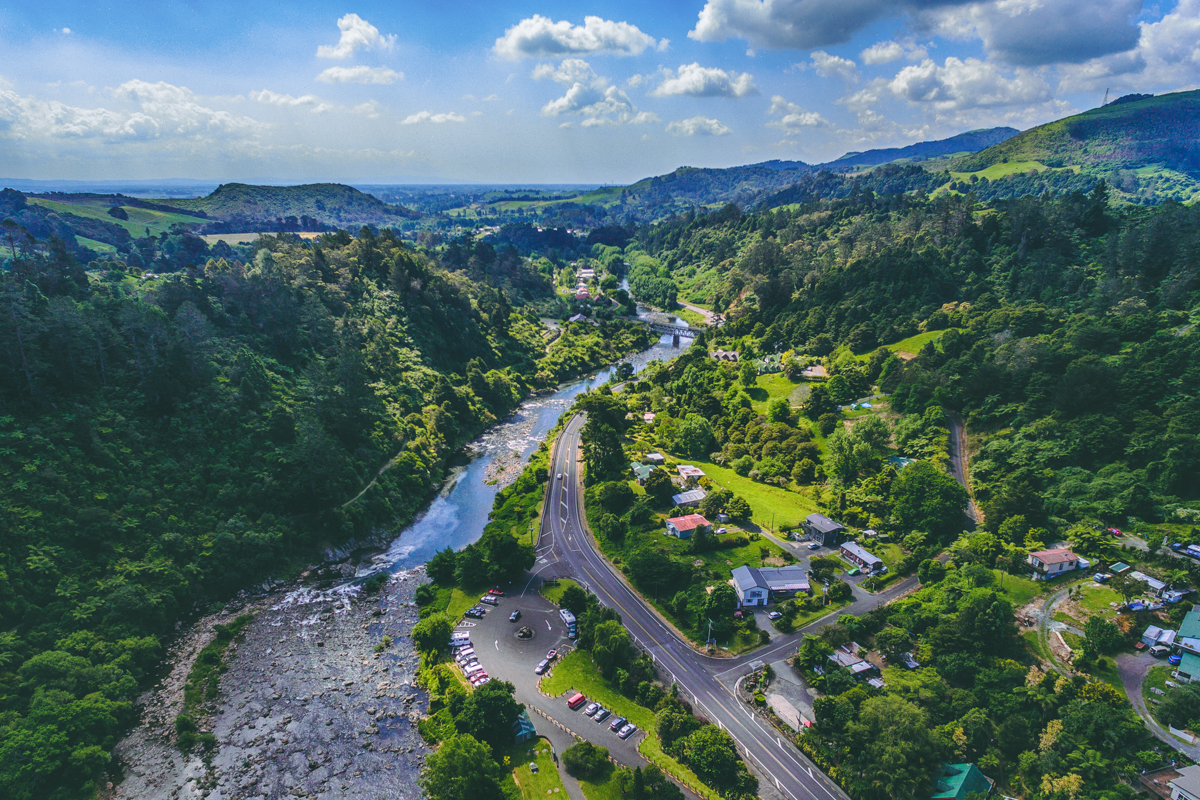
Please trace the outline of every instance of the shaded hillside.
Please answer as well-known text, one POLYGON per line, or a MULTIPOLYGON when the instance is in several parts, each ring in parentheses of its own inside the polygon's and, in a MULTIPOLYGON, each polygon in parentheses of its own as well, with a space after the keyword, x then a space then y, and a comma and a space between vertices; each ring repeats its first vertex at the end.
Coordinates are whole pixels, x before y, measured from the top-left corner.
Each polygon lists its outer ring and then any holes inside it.
POLYGON ((1122 99, 1106 106, 1031 129, 990 148, 958 160, 954 168, 958 172, 972 173, 1009 163, 1037 163, 1054 169, 1073 168, 1083 173, 1108 179, 1128 200, 1155 202, 1172 197, 1182 200, 1193 199, 1200 190, 1200 139, 1197 134, 1200 123, 1200 90, 1130 100, 1122 99))
POLYGON ((863 152, 848 153, 836 160, 819 165, 823 168, 835 171, 851 167, 880 165, 903 159, 920 160, 961 153, 973 153, 1001 143, 1021 133, 1017 129, 1009 127, 997 127, 966 132, 945 139, 916 143, 905 147, 876 149, 863 152))
POLYGON ((271 221, 308 218, 324 227, 352 228, 365 225, 388 227, 405 220, 417 219, 419 215, 404 207, 386 204, 375 197, 348 186, 336 184, 312 184, 286 187, 260 186, 233 183, 222 185, 206 197, 171 201, 170 205, 187 211, 202 212, 210 218, 230 224, 218 232, 232 232, 229 226, 265 221, 271 221))
POLYGON ((764 164, 721 169, 710 169, 683 167, 669 174, 639 181, 620 192, 620 202, 644 208, 651 207, 665 212, 686 206, 733 203, 745 205, 764 192, 793 184, 813 168, 802 162, 787 162, 796 166, 783 169, 764 164))

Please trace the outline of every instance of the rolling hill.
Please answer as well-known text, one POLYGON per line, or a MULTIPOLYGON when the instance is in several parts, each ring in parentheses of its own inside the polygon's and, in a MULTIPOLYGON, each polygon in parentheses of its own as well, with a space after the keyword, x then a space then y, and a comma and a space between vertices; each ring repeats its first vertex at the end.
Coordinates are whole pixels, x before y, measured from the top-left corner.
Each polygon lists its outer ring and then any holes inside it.
POLYGON ((1009 127, 997 127, 966 132, 944 139, 917 143, 904 147, 879 149, 848 153, 833 161, 821 164, 820 168, 836 171, 854 167, 875 166, 902 160, 915 161, 962 153, 974 153, 1001 143, 1019 134, 1019 130, 1009 127))
POLYGON ((1031 169, 1068 170, 1107 180, 1125 200, 1150 203, 1172 198, 1186 201, 1200 198, 1200 90, 1134 98, 1121 98, 1108 105, 1030 129, 988 149, 957 159, 952 168, 956 173, 979 174, 991 169, 993 176, 1008 170, 1008 165, 1021 164, 1020 173, 1031 169))
POLYGON ((170 205, 187 212, 202 212, 211 219, 232 223, 282 220, 290 217, 311 219, 323 226, 340 227, 355 227, 365 225, 388 226, 402 220, 418 218, 418 214, 404 207, 386 204, 375 197, 348 186, 337 184, 314 184, 280 187, 232 183, 222 185, 205 197, 170 201, 170 205))

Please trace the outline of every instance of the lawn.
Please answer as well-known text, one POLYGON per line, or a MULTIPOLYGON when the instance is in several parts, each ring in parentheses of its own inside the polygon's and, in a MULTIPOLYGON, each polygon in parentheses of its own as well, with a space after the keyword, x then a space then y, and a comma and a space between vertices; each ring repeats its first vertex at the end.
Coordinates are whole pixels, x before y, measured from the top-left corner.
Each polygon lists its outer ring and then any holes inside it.
MULTIPOLYGON (((1107 683, 1117 690, 1128 704, 1129 699, 1121 680, 1120 675, 1113 658, 1107 657, 1102 659, 1103 667, 1093 667, 1089 674, 1093 677, 1103 682, 1107 683)), ((1076 644, 1072 643, 1072 648, 1075 648, 1076 644)))
POLYGON ((1026 605, 1042 593, 1043 585, 1039 583, 1023 577, 1009 574, 1000 570, 992 570, 996 578, 996 586, 1002 590, 1009 598, 1014 607, 1018 608, 1026 605))
POLYGON ((1168 665, 1152 667, 1143 682, 1142 687, 1143 698, 1147 707, 1157 719, 1158 705, 1151 700, 1161 700, 1162 696, 1150 691, 1153 687, 1165 692, 1167 688, 1166 684, 1174 668, 1168 665))
POLYGON ((703 315, 690 309, 680 307, 671 311, 670 313, 682 319, 691 326, 698 327, 706 325, 707 321, 703 315))
POLYGON ((1117 613, 1109 604, 1115 602, 1122 602, 1121 596, 1114 590, 1106 586, 1089 581, 1081 584, 1081 595, 1075 599, 1078 604, 1092 615, 1100 615, 1110 622, 1117 617, 1117 613))
POLYGON ((539 738, 528 742, 512 745, 496 755, 509 758, 509 764, 513 765, 512 776, 520 790, 523 800, 543 799, 549 794, 561 794, 560 800, 566 800, 566 791, 556 764, 551 754, 551 746, 545 739, 539 738), (530 762, 536 763, 539 771, 534 774, 530 768, 530 762))
POLYGON ((557 605, 560 600, 562 595, 570 586, 579 586, 575 581, 568 579, 560 579, 557 586, 543 586, 541 590, 542 595, 552 602, 557 605))
POLYGON ((693 459, 687 462, 700 467, 711 480, 746 500, 752 508, 752 521, 761 526, 776 531, 784 527, 796 527, 810 514, 818 511, 818 505, 810 496, 775 486, 756 482, 741 476, 732 470, 706 461, 693 459))
MULTIPOLYGON (((692 787, 704 786, 692 772, 663 751, 656 735, 654 712, 621 695, 597 671, 590 653, 576 649, 565 656, 541 682, 540 687, 544 693, 555 696, 578 691, 619 715, 626 717, 646 733, 638 749, 647 759, 692 787)), ((597 724, 579 712, 579 721, 574 725, 597 724)), ((713 800, 717 800, 717 795, 705 787, 701 794, 713 800)), ((564 715, 569 725, 573 718, 564 715)))
POLYGON ((1054 663, 1054 659, 1045 644, 1041 639, 1038 630, 1032 630, 1021 634, 1021 638, 1026 642, 1032 652, 1048 663, 1054 663))
POLYGON ((76 243, 95 252, 108 255, 115 254, 119 251, 112 245, 82 236, 76 235, 75 237, 76 243))
POLYGON ((799 404, 798 393, 806 384, 791 381, 783 372, 758 376, 756 385, 749 388, 746 393, 751 399, 753 411, 766 414, 767 407, 770 401, 781 398, 788 400, 789 404, 794 406, 799 404))
POLYGON ((580 786, 587 800, 626 800, 621 791, 616 778, 617 770, 613 768, 608 770, 604 779, 600 781, 579 780, 580 786))
MULTIPOLYGON (((943 336, 946 330, 926 331, 891 344, 885 345, 886 349, 893 353, 904 352, 917 355, 927 342, 935 342, 943 336)), ((860 360, 869 358, 871 350, 858 356, 860 360)))

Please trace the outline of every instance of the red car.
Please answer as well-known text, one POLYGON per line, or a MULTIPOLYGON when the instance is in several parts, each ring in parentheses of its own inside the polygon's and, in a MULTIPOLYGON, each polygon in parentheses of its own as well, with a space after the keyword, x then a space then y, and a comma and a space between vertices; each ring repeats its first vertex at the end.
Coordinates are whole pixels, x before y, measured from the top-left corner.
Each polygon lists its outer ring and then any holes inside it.
POLYGON ((488 594, 496 596, 504 596, 505 592, 501 590, 497 589, 489 589, 488 594))

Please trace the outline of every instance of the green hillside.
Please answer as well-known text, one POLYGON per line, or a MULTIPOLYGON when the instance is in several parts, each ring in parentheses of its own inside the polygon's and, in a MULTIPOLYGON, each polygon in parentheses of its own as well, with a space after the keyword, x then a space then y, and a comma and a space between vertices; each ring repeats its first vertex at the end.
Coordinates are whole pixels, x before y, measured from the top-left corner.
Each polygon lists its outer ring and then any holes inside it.
POLYGON ((271 220, 308 217, 322 224, 342 227, 368 225, 385 226, 419 216, 408 209, 384 203, 375 197, 348 186, 336 184, 313 184, 283 187, 273 186, 260 186, 232 183, 222 185, 206 197, 171 201, 172 205, 188 211, 204 212, 210 218, 227 221, 242 220, 271 220))
POLYGON ((1173 198, 1185 201, 1200 198, 1200 139, 1196 136, 1200 119, 1200 91, 1189 91, 1111 104, 1037 127, 980 152, 959 158, 952 171, 989 177, 998 165, 1035 162, 1051 169, 1073 168, 1085 175, 1105 178, 1127 199, 1153 202, 1173 198))
POLYGON ((205 220, 182 213, 174 213, 132 206, 121 206, 126 213, 127 219, 115 218, 107 212, 113 207, 112 197, 104 195, 74 195, 52 199, 41 196, 30 196, 27 202, 58 212, 119 225, 136 238, 144 235, 147 230, 154 235, 160 235, 169 231, 176 223, 189 226, 205 224, 205 220))

